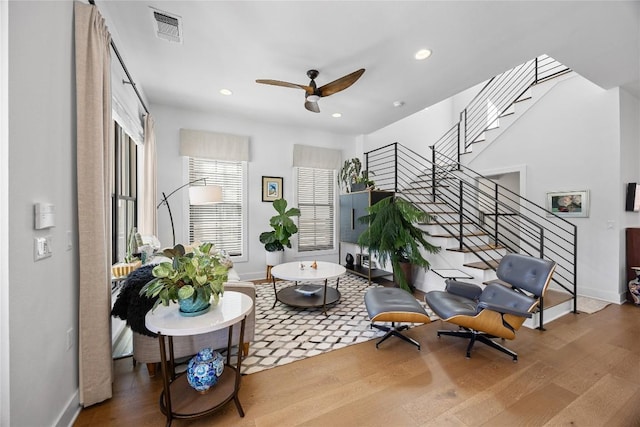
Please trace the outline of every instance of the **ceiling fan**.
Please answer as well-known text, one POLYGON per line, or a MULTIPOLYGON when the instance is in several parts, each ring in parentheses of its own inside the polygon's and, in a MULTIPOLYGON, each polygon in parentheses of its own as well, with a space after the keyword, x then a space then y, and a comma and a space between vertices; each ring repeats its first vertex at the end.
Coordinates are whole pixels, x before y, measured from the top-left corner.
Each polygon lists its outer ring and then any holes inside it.
POLYGON ((277 80, 261 79, 256 80, 257 83, 295 88, 299 88, 305 90, 305 109, 316 113, 320 112, 317 102, 320 98, 334 94, 347 88, 357 81, 365 71, 365 69, 360 69, 318 88, 315 81, 319 74, 317 70, 307 70, 307 75, 311 80, 308 85, 296 84, 277 80))

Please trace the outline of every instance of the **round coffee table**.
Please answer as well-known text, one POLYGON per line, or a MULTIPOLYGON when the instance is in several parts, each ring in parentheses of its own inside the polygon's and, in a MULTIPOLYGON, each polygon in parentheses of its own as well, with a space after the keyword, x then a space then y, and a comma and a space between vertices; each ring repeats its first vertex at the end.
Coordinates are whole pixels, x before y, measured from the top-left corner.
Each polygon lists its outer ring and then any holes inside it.
POLYGON ((287 305, 301 308, 322 307, 325 315, 327 315, 326 306, 338 302, 342 296, 338 290, 339 277, 347 271, 341 264, 320 261, 316 262, 316 268, 312 267, 313 261, 303 261, 301 262, 292 262, 276 265, 271 270, 275 297, 274 308, 278 301, 287 305), (276 279, 294 281, 296 285, 277 290, 276 285, 276 279), (337 279, 335 288, 328 285, 328 279, 337 279), (305 282, 320 282, 325 284, 310 284, 305 282))

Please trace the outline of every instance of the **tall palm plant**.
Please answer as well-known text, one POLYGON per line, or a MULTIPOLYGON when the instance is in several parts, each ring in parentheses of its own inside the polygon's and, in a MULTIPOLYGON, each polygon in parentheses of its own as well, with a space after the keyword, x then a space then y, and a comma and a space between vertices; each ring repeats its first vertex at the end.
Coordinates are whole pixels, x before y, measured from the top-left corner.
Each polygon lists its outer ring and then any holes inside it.
POLYGON ((401 288, 410 291, 410 287, 406 275, 401 267, 401 263, 408 262, 426 269, 430 267, 430 263, 422 256, 421 248, 430 253, 436 253, 440 251, 440 247, 434 246, 426 240, 427 232, 419 228, 417 224, 430 222, 431 216, 418 208, 412 203, 401 198, 390 196, 382 200, 368 208, 368 214, 359 218, 360 222, 369 224, 368 228, 361 234, 358 240, 358 244, 368 248, 370 254, 375 254, 382 263, 390 261, 398 284, 401 288))

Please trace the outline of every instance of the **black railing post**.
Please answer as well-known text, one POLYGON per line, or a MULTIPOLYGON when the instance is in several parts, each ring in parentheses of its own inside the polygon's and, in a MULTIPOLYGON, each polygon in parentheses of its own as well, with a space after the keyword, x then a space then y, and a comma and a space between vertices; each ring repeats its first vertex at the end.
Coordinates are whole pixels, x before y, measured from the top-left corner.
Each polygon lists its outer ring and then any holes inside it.
POLYGON ((395 170, 394 183, 394 192, 397 193, 398 191, 398 142, 394 142, 394 166, 395 170))
POLYGON ((493 185, 495 186, 494 197, 494 208, 495 218, 494 239, 494 245, 498 245, 499 234, 498 229, 499 216, 498 211, 498 199, 499 193, 498 184, 496 183, 493 185))
POLYGON ((539 67, 538 66, 538 58, 537 56, 534 60, 534 72, 535 70, 534 84, 537 84, 538 82, 539 75, 538 74, 539 67))
POLYGON ((461 178, 460 180, 459 191, 459 250, 463 251, 463 188, 464 182, 461 178))
POLYGON ((432 154, 432 171, 431 175, 432 187, 432 202, 435 203, 436 201, 436 155, 435 146, 431 146, 432 154))
POLYGON ((574 273, 573 277, 574 281, 573 287, 574 305, 574 311, 573 309, 574 314, 577 314, 577 228, 574 224, 573 228, 574 238, 574 257, 573 261, 574 273))
MULTIPOLYGON (((544 299, 541 295, 540 299, 539 312, 540 313, 539 320, 539 325, 538 330, 545 331, 544 324, 544 299)), ((544 228, 540 226, 540 242, 539 255, 540 259, 544 259, 544 228)))

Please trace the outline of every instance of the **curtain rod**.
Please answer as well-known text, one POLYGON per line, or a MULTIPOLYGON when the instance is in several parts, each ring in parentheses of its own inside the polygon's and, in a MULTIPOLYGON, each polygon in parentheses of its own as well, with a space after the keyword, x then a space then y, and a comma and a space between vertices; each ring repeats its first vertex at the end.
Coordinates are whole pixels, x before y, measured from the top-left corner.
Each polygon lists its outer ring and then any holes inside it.
MULTIPOLYGON (((115 44, 111 38, 110 43, 111 47, 115 53, 128 79, 128 82, 122 82, 125 83, 129 83, 132 87, 136 94, 142 106, 147 114, 149 114, 149 111, 137 88, 135 83, 132 78, 115 44)), ((95 0, 89 0, 89 3, 97 8, 97 5, 95 4, 95 0)))

